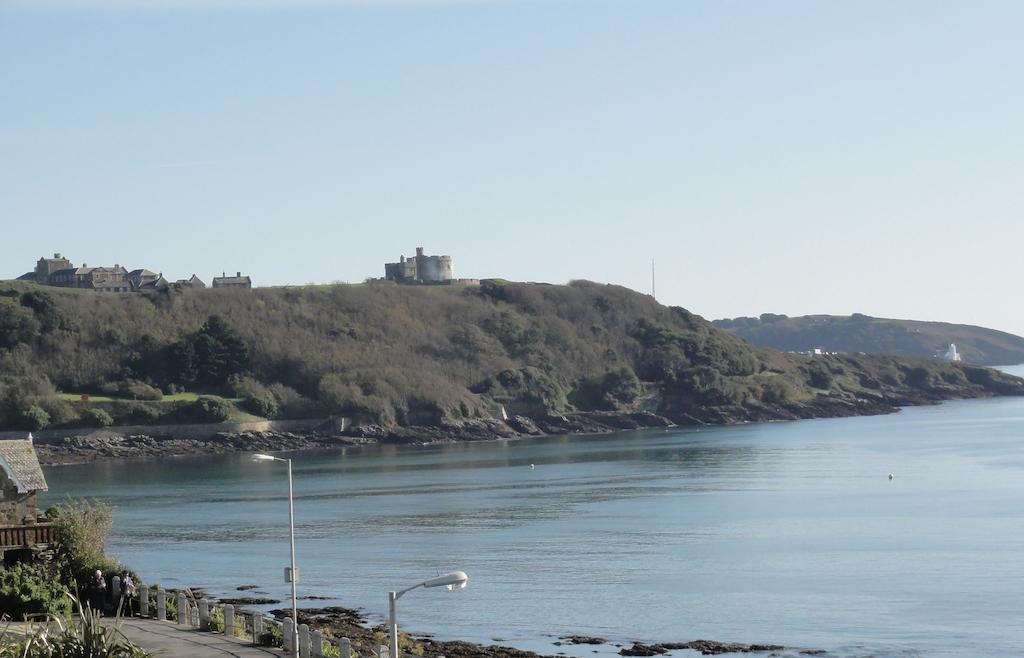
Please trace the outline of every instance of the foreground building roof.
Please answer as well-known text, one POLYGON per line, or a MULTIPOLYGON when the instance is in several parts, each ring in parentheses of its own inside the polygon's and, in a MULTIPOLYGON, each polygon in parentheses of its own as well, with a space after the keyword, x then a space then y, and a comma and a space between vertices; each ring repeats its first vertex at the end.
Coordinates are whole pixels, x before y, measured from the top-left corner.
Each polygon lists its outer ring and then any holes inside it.
POLYGON ((46 491, 48 487, 37 457, 31 440, 0 440, 0 468, 15 485, 19 493, 28 493, 32 491, 46 491))

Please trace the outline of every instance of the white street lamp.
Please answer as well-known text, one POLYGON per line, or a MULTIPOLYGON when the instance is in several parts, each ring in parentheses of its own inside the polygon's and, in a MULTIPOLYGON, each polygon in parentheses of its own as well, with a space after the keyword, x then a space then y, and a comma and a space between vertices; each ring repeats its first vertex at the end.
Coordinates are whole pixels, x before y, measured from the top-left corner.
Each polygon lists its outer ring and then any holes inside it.
POLYGON ((420 587, 429 588, 444 586, 450 591, 465 588, 468 582, 468 577, 465 572, 456 571, 424 581, 400 591, 392 591, 388 593, 389 614, 390 658, 401 658, 399 651, 398 630, 396 616, 396 601, 408 592, 420 587))
POLYGON ((299 654, 296 582, 298 578, 298 572, 296 566, 294 517, 292 467, 292 459, 285 459, 265 454, 257 454, 253 456, 253 462, 262 462, 275 461, 287 463, 288 483, 289 521, 291 552, 291 566, 286 575, 291 584, 292 618, 292 625, 291 652, 293 658, 298 658, 299 654))

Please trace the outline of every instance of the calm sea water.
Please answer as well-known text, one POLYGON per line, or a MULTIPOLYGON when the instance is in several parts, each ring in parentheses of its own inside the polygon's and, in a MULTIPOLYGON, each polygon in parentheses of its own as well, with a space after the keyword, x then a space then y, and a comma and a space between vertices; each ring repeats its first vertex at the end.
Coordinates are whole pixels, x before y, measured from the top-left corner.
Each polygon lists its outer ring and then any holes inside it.
MULTIPOLYGON (((554 647, 555 636, 571 633, 595 634, 612 640, 681 641, 700 638, 822 648, 840 656, 1024 656, 1024 399, 994 399, 912 408, 891 416, 765 424, 696 430, 673 429, 599 436, 404 448, 385 447, 294 453, 300 593, 323 596, 381 617, 388 591, 457 567, 471 574, 469 588, 456 592, 418 590, 400 600, 399 619, 404 628, 452 639, 502 642, 547 653, 590 655, 591 648, 554 647)), ((155 583, 201 586, 223 595, 246 583, 286 600, 282 571, 288 560, 286 484, 283 464, 254 464, 242 455, 48 468, 51 502, 68 494, 100 497, 119 507, 109 550, 155 583)))

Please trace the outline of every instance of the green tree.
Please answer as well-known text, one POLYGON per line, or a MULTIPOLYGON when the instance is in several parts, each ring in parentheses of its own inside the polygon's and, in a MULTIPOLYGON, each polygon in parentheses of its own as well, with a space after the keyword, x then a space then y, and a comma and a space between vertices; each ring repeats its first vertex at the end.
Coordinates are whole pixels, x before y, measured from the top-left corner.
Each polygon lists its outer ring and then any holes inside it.
POLYGON ((28 429, 34 431, 38 431, 47 427, 50 423, 50 416, 42 407, 32 404, 23 414, 24 422, 28 429))
POLYGON ((105 556, 105 541, 113 525, 114 508, 102 502, 79 499, 69 499, 64 503, 59 504, 47 511, 48 516, 52 516, 56 531, 55 536, 54 556, 64 582, 83 592, 93 571, 99 569, 105 572, 116 569, 117 565, 105 556))
POLYGON ((102 409, 98 408, 88 408, 83 414, 83 420, 89 425, 102 428, 111 426, 114 422, 109 413, 102 409))
POLYGON ((231 405, 226 401, 220 398, 210 397, 204 396, 195 401, 191 406, 196 419, 208 422, 223 422, 229 420, 231 413, 231 405))
POLYGON ((10 303, 0 303, 0 348, 12 348, 19 344, 31 342, 40 329, 40 324, 30 309, 10 303))
POLYGON ((263 393, 249 396, 243 401, 243 405, 246 410, 256 415, 270 419, 276 418, 280 413, 280 404, 277 398, 268 391, 263 393))
POLYGON ((170 362, 175 365, 177 381, 184 384, 198 384, 202 386, 226 386, 232 377, 245 372, 249 365, 249 347, 227 324, 220 316, 214 315, 209 317, 199 331, 178 341, 170 347, 170 362))

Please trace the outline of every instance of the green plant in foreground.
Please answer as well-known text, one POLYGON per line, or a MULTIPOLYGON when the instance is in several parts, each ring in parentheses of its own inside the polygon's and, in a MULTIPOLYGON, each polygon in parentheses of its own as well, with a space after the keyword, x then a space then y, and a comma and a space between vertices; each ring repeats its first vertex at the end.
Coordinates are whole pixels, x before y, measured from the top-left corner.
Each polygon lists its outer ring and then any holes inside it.
POLYGON ((77 609, 77 618, 68 614, 43 616, 44 622, 32 628, 26 637, 10 640, 6 630, 0 638, 0 658, 151 658, 151 655, 128 640, 121 629, 122 620, 118 617, 113 624, 103 624, 101 613, 83 605, 79 600, 67 594, 77 609))
POLYGON ((52 570, 40 565, 31 565, 22 563, 0 570, 0 609, 11 618, 19 620, 31 615, 42 614, 64 614, 70 611, 70 601, 52 570))
POLYGON ((283 635, 281 627, 275 624, 267 624, 256 642, 259 646, 274 647, 279 647, 283 646, 283 635))
POLYGON ((209 627, 212 632, 224 632, 224 616, 222 608, 214 608, 210 610, 209 617, 209 627))

